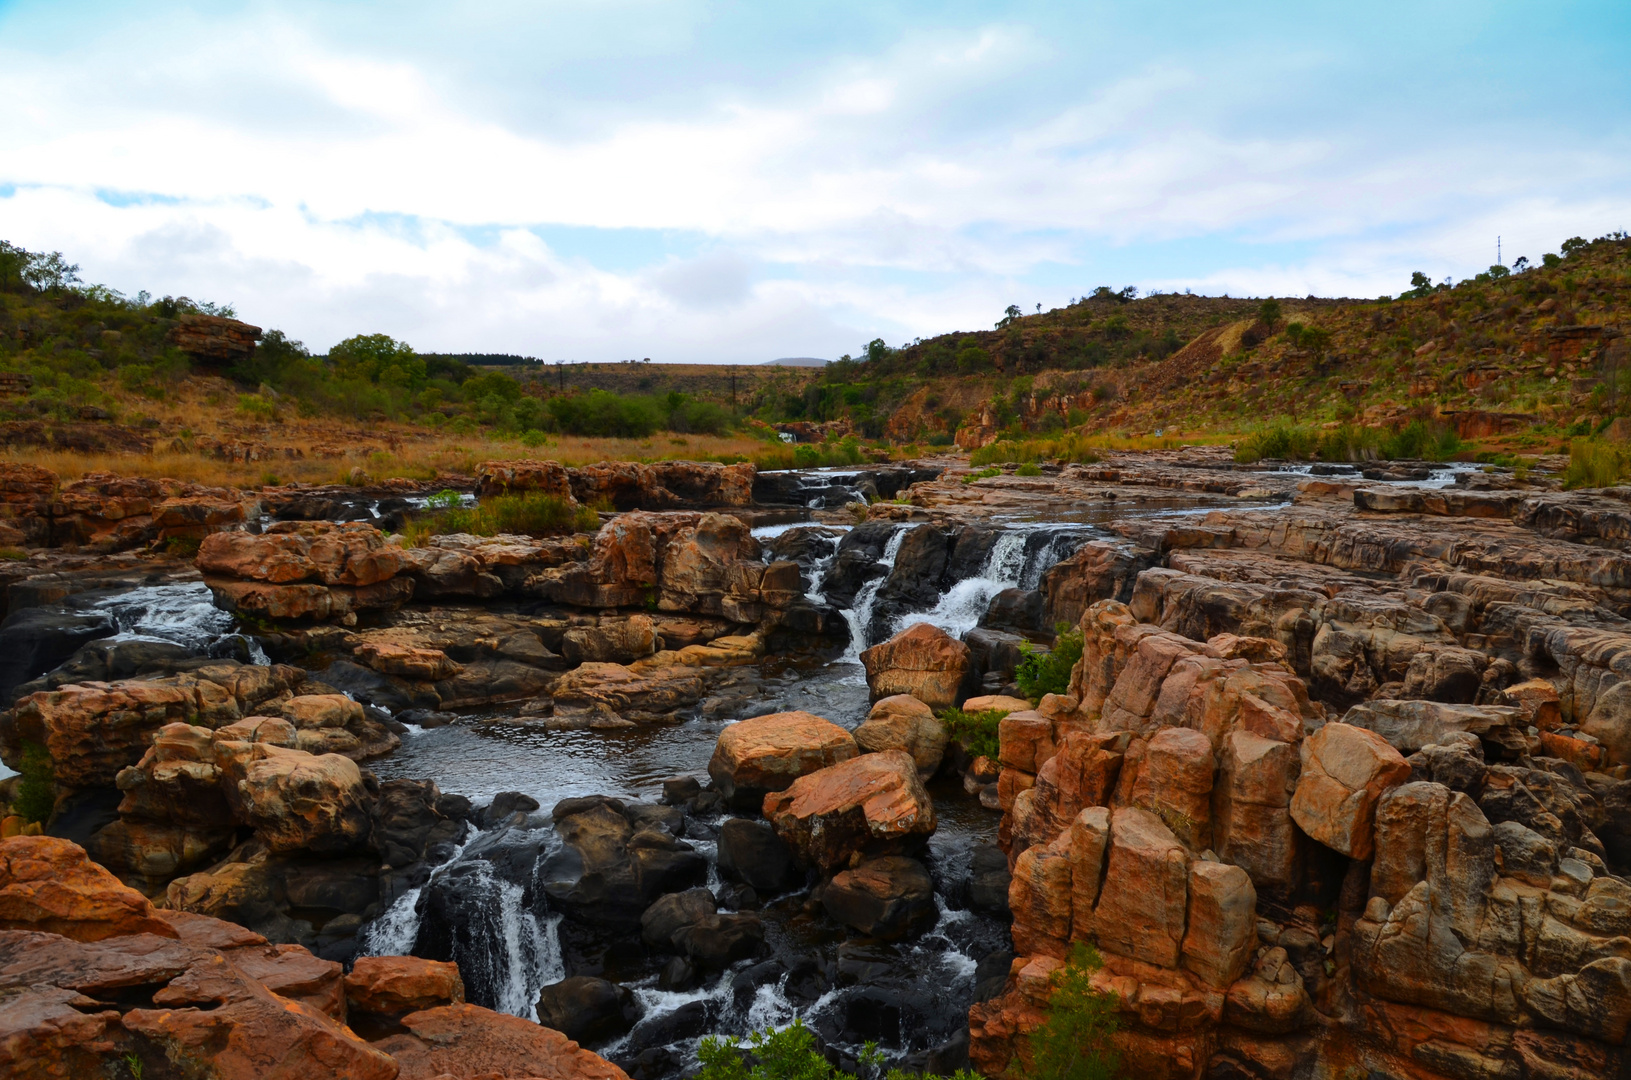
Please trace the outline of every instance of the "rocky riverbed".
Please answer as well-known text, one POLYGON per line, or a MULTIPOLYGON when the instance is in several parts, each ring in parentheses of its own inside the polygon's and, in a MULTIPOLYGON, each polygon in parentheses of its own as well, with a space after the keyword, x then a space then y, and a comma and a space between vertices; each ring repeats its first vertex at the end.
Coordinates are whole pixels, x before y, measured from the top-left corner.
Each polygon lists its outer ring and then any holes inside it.
MULTIPOLYGON (((564 1071, 601 1068, 651 1080, 683 1073, 702 1034, 739 1034, 802 1016, 840 1061, 871 1039, 911 1069, 1003 1071, 1041 1015, 1049 975, 1076 939, 1096 942, 1123 1015, 1119 1041, 1134 1076, 1585 1075, 1617 1074, 1631 1009, 1628 892, 1631 636, 1631 495, 1559 492, 1544 474, 1405 463, 1245 469, 1204 447, 981 478, 951 459, 859 470, 758 475, 743 466, 489 464, 467 491, 533 490, 615 506, 597 533, 561 538, 442 536, 410 549, 389 538, 429 491, 129 492, 110 478, 61 490, 35 473, 6 478, 11 529, 42 546, 8 566, 0 755, 52 785, 48 834, 80 847, 165 918, 219 919, 343 979, 399 955, 455 965, 459 985, 353 1025, 350 1037, 405 1075, 531 1075, 420 1053, 469 1018, 503 1014, 601 1053, 552 1048, 564 1071), (1068 691, 1034 702, 1013 699, 1022 649, 1047 649, 1064 623, 1086 642, 1068 691), (995 763, 950 745, 934 710, 972 700, 1007 713, 995 763), (178 537, 199 542, 195 559, 166 557, 178 537)), ((0 1024, 65 1061, 147 1052, 152 1036, 102 989, 16 969, 0 1024), (88 996, 114 1010, 81 1037, 41 1012, 50 993, 88 996)), ((6 927, 90 943, 100 936, 2 910, 6 927)), ((479 1018, 468 1038, 497 1038, 479 1018)))

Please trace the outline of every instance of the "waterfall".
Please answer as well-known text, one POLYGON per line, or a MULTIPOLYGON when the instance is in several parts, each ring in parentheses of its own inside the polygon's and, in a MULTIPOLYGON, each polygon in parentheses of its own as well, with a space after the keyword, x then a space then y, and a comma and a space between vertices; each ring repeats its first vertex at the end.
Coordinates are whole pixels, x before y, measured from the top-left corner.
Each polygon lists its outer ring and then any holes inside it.
POLYGON ((120 631, 116 638, 156 640, 174 643, 202 651, 221 638, 235 633, 233 615, 215 607, 210 589, 201 582, 182 583, 141 587, 97 601, 94 609, 109 614, 120 631))
POLYGON ((843 614, 850 627, 851 641, 840 662, 859 663, 859 653, 871 644, 867 639, 867 630, 877 595, 887 580, 908 531, 908 527, 897 527, 891 536, 877 565, 884 569, 884 573, 865 583, 857 593, 851 607, 843 610, 843 614))

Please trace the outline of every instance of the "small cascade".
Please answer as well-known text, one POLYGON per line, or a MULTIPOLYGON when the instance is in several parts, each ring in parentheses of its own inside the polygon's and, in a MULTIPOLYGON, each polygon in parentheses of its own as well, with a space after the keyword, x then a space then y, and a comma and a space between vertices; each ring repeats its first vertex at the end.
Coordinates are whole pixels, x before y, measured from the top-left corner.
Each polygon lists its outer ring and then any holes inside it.
MULTIPOLYGON (((265 665, 271 662, 256 641, 237 634, 233 616, 215 606, 212 592, 204 583, 196 581, 141 587, 96 601, 92 609, 108 613, 120 631, 112 640, 142 640, 167 642, 213 655, 217 646, 233 644, 227 639, 238 639, 252 663, 265 665)), ((239 650, 228 647, 222 651, 229 655, 239 650)))
POLYGON ((997 593, 1013 587, 1034 588, 1045 570, 1079 547, 1086 534, 1077 530, 1047 533, 1037 530, 1010 529, 997 536, 979 572, 952 585, 933 608, 925 612, 903 614, 896 619, 891 632, 898 632, 916 623, 927 622, 958 638, 978 625, 997 593))
POLYGON ((859 654, 872 643, 867 638, 867 632, 876 598, 888 578, 888 571, 892 569, 909 528, 899 527, 894 530, 877 564, 884 572, 865 583, 857 593, 853 605, 842 612, 850 627, 851 640, 841 662, 859 663, 859 654))

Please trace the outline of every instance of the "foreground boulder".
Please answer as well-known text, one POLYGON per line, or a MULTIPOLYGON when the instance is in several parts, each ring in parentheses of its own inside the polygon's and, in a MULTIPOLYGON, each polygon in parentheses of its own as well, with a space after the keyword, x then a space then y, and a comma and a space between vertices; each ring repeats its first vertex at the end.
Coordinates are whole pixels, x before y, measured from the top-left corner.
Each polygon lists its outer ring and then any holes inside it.
POLYGON ((1410 778, 1410 765, 1379 733, 1345 724, 1328 724, 1302 745, 1302 773, 1290 805, 1291 816, 1307 835, 1348 857, 1366 859, 1372 852, 1374 811, 1382 794, 1410 778))
POLYGON ((757 717, 729 725, 720 734, 707 770, 727 802, 741 809, 758 809, 768 793, 784 790, 802 776, 856 757, 858 751, 855 738, 846 730, 822 718, 806 712, 789 712, 757 717))
POLYGON ((860 657, 865 669, 873 701, 901 694, 912 696, 933 709, 953 707, 964 698, 972 667, 968 646, 930 624, 919 623, 885 641, 862 652, 860 657))
POLYGON ((905 752, 896 750, 864 755, 801 777, 785 790, 765 796, 763 814, 802 863, 830 872, 864 853, 876 855, 906 852, 921 846, 937 826, 933 803, 918 778, 915 762, 905 752))
POLYGON ((547 1077, 556 1080, 626 1080, 623 1072, 547 1027, 462 1003, 462 985, 455 967, 409 957, 364 958, 343 982, 340 965, 314 956, 297 945, 274 946, 240 926, 203 916, 152 910, 145 900, 89 861, 77 846, 51 838, 0 839, 0 1075, 28 1080, 111 1076, 195 1076, 237 1080, 328 1080, 398 1080, 402 1077, 547 1077), (397 1033, 370 1045, 347 1026, 348 1012, 386 1022, 397 1033), (48 924, 73 932, 73 937, 37 929, 48 924))
POLYGON ((541 868, 544 892, 571 919, 605 931, 631 931, 639 926, 642 913, 663 894, 703 885, 707 875, 707 861, 690 846, 674 836, 684 818, 677 810, 622 802, 602 795, 562 801, 552 812, 562 846, 541 868))
POLYGON ((18 837, 0 841, 0 927, 38 931, 85 941, 96 941, 104 937, 140 934, 175 937, 175 930, 155 914, 152 904, 136 890, 126 887, 104 868, 90 861, 81 847, 55 837, 18 837))

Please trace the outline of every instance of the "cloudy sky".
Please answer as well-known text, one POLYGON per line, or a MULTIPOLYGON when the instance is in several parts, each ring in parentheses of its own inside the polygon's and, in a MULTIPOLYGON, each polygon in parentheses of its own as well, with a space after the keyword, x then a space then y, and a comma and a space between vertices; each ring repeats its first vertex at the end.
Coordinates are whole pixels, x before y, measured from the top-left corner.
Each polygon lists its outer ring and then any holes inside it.
POLYGON ((1412 270, 1463 278, 1493 263, 1499 234, 1507 262, 1631 224, 1631 3, 1606 2, 1092 3, 603 0, 191 3, 0 0, 0 237, 33 249, 63 250, 92 282, 224 302, 321 350, 351 333, 386 332, 427 351, 508 351, 552 359, 756 362, 782 356, 838 356, 879 335, 893 344, 954 329, 988 327, 1008 304, 1058 306, 1100 284, 1209 293, 1372 296, 1404 290, 1412 270))

